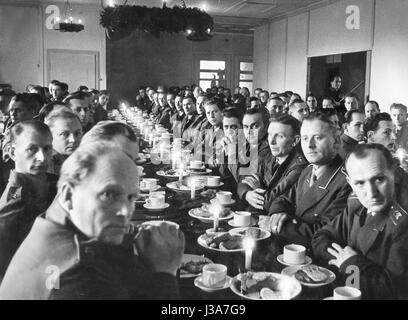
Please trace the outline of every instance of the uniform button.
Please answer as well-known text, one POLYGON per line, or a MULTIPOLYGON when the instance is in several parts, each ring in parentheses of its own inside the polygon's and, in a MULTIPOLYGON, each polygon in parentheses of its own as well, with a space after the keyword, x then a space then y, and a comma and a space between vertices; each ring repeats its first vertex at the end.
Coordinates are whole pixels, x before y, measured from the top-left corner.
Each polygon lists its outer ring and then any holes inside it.
POLYGON ((315 213, 314 216, 317 217, 319 215, 315 213))

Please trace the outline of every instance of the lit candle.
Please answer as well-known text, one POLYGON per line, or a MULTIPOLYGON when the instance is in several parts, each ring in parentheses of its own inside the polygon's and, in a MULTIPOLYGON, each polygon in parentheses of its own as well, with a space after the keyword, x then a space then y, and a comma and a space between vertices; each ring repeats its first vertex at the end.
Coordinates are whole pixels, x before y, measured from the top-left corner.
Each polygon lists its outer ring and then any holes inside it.
POLYGON ((243 246, 245 250, 245 268, 247 271, 251 271, 252 257, 253 248, 255 244, 254 240, 250 237, 247 237, 243 239, 243 246))
POLYGON ((218 205, 216 205, 213 207, 214 213, 213 212, 214 217, 214 221, 213 226, 214 232, 217 232, 218 230, 219 221, 220 209, 218 205))
POLYGON ((403 148, 399 148, 398 150, 397 148, 396 155, 400 161, 400 164, 403 165, 404 160, 405 156, 405 152, 403 148))
POLYGON ((182 163, 179 170, 180 170, 179 173, 179 182, 180 186, 181 186, 183 178, 183 172, 184 168, 183 167, 183 163, 182 163))
POLYGON ((192 177, 190 185, 191 185, 191 199, 193 200, 195 199, 196 185, 196 179, 195 181, 194 177, 192 177))
POLYGON ((74 18, 71 16, 70 15, 69 19, 71 23, 73 22, 74 18))
POLYGON ((162 142, 160 145, 160 156, 162 163, 164 159, 164 146, 162 142))
POLYGON ((57 17, 56 20, 57 23, 61 22, 60 21, 60 17, 57 17))

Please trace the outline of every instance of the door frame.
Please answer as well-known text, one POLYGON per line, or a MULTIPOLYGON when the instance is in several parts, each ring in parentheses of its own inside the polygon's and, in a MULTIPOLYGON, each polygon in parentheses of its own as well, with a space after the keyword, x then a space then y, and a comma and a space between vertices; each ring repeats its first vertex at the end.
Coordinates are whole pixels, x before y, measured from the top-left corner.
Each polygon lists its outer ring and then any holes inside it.
POLYGON ((193 82, 199 85, 200 77, 200 60, 206 60, 225 61, 225 87, 230 88, 233 78, 233 72, 232 55, 228 54, 224 54, 216 55, 205 53, 197 53, 193 55, 193 74, 192 76, 193 82))
POLYGON ((47 49, 47 83, 50 83, 51 79, 51 54, 56 53, 82 54, 86 54, 93 55, 95 60, 95 68, 94 73, 95 79, 95 89, 99 90, 100 88, 100 55, 99 51, 83 50, 60 49, 47 49))

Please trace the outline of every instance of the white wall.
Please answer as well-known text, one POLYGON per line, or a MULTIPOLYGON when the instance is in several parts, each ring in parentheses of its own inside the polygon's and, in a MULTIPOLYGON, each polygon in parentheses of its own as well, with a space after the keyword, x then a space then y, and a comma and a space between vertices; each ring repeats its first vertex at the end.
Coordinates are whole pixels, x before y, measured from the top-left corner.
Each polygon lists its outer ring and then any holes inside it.
POLYGON ((261 46, 254 45, 254 80, 257 85, 274 91, 293 90, 304 96, 306 92, 307 70, 307 57, 372 50, 372 60, 370 78, 370 98, 378 101, 383 111, 387 111, 391 103, 397 101, 408 104, 408 91, 405 87, 408 83, 408 0, 343 0, 321 7, 311 8, 306 12, 279 20, 257 29, 255 33, 254 43, 256 44, 269 35, 268 66, 262 69, 258 64, 264 65, 265 58, 259 52, 261 46), (347 17, 346 8, 350 5, 356 5, 360 10, 360 30, 347 30, 345 23, 347 17), (282 48, 276 42, 282 43, 286 48, 282 48))
POLYGON ((56 4, 62 13, 64 12, 65 2, 40 4, 18 3, 8 0, 0 0, 0 83, 10 83, 15 91, 23 91, 28 83, 47 85, 47 49, 61 49, 95 51, 99 52, 100 89, 106 88, 106 61, 105 38, 104 30, 99 24, 100 5, 90 5, 72 4, 74 15, 81 18, 86 26, 84 31, 71 33, 61 32, 47 29, 45 21, 48 16, 44 11, 49 4, 56 4))

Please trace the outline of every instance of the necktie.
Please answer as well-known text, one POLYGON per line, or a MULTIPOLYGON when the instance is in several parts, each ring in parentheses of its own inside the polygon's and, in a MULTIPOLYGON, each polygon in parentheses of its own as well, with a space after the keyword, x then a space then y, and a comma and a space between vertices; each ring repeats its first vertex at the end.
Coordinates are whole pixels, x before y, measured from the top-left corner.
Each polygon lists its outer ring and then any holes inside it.
POLYGON ((317 180, 317 176, 314 168, 313 167, 311 178, 310 177, 310 182, 309 186, 312 187, 317 180))

